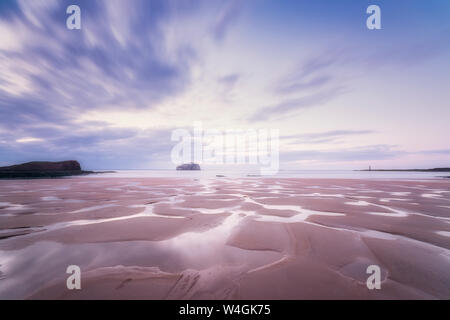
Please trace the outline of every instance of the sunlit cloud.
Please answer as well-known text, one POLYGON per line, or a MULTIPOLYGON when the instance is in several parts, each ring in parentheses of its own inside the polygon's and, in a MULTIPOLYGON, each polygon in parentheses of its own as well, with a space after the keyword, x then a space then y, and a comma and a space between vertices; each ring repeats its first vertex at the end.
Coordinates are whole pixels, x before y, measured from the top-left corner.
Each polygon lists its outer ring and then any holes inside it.
POLYGON ((19 143, 30 143, 39 142, 43 141, 43 139, 30 137, 26 137, 26 138, 17 139, 16 142, 19 143))

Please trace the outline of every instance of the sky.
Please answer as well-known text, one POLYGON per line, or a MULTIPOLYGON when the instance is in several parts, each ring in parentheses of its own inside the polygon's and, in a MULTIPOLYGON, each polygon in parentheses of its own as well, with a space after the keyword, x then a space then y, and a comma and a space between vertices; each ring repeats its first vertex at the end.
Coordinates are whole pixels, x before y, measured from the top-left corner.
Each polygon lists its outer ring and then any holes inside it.
POLYGON ((36 160, 54 161, 76 159, 87 169, 172 169, 171 151, 176 143, 171 140, 172 131, 182 128, 192 130, 195 123, 201 123, 203 127, 223 131, 231 129, 277 129, 280 135, 280 168, 285 169, 344 169, 381 168, 425 168, 450 167, 450 2, 445 0, 372 1, 358 0, 323 1, 277 0, 84 0, 0 0, 0 166, 36 160), (81 30, 68 30, 66 8, 73 3, 81 7, 81 30), (368 30, 366 8, 373 3, 381 8, 381 30, 368 30))

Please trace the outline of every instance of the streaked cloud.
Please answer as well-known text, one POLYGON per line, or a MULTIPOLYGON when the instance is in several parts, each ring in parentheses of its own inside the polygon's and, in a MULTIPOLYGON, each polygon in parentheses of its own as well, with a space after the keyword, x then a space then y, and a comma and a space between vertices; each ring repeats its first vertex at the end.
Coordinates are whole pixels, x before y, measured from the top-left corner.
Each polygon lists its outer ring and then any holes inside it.
POLYGON ((283 158, 287 161, 299 161, 312 160, 324 162, 352 162, 382 160, 394 159, 406 153, 404 151, 398 150, 396 146, 388 145, 372 145, 368 146, 360 146, 352 148, 323 150, 303 150, 287 152, 283 153, 283 158))
POLYGON ((240 75, 238 73, 235 73, 220 77, 218 80, 218 82, 227 88, 229 88, 229 89, 235 86, 239 80, 240 79, 240 75))
POLYGON ((16 140, 17 143, 30 143, 43 141, 43 139, 31 137, 27 137, 25 138, 21 138, 16 140))
POLYGON ((448 100, 450 44, 444 40, 450 27, 447 14, 450 4, 434 2, 425 13, 421 1, 412 0, 408 6, 384 1, 383 6, 402 15, 384 15, 386 29, 379 33, 370 33, 359 25, 363 17, 352 2, 340 4, 323 0, 310 3, 296 1, 182 0, 6 0, 0 2, 0 164, 35 160, 53 160, 78 159, 88 168, 133 168, 170 167, 171 129, 191 126, 197 120, 213 128, 276 128, 284 136, 281 163, 304 159, 329 165, 333 161, 353 163, 358 160, 401 162, 406 156, 425 167, 427 159, 433 158, 438 163, 450 160, 447 141, 449 109, 443 107, 448 100), (82 31, 67 30, 65 24, 65 8, 74 2, 82 8, 82 31), (324 5, 333 9, 323 11, 324 5))
POLYGON ((322 143, 326 142, 327 143, 336 141, 337 139, 354 136, 358 136, 376 133, 376 131, 370 130, 332 130, 334 131, 329 131, 317 133, 299 134, 280 137, 284 140, 291 140, 291 144, 313 144, 322 143))
POLYGON ((217 42, 221 42, 225 39, 227 32, 231 26, 235 23, 239 16, 240 11, 243 5, 243 2, 238 0, 233 0, 229 1, 224 1, 222 6, 219 12, 216 17, 216 20, 212 28, 212 34, 214 38, 217 42))
POLYGON ((314 93, 297 98, 290 99, 274 105, 269 105, 261 108, 256 111, 249 119, 249 121, 263 121, 272 118, 276 119, 282 117, 286 114, 301 110, 320 106, 330 101, 344 93, 345 93, 345 89, 341 87, 336 87, 320 92, 314 93))

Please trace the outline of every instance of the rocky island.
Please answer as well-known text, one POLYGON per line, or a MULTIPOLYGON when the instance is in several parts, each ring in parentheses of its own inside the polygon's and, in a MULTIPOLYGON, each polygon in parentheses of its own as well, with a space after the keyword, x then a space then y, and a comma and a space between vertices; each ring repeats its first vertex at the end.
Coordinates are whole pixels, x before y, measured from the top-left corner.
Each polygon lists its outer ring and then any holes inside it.
POLYGON ((82 170, 80 165, 78 161, 72 160, 67 161, 57 162, 37 162, 39 161, 25 163, 21 164, 4 167, 0 167, 0 178, 6 179, 11 178, 50 178, 68 176, 80 175, 96 173, 92 171, 86 171, 82 170))
POLYGON ((177 166, 176 170, 187 170, 196 171, 201 170, 199 165, 194 163, 190 163, 188 164, 184 164, 177 166))

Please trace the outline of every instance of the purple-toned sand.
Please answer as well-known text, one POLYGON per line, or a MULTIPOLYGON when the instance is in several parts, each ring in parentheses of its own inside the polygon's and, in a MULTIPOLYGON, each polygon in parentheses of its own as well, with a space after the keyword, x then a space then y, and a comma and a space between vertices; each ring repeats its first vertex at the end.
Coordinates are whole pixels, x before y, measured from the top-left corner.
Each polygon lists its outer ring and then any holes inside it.
POLYGON ((450 180, 395 180, 251 178, 243 179, 113 178, 82 177, 50 180, 0 180, 0 299, 328 299, 450 299, 450 180), (81 290, 67 290, 68 265, 78 265, 81 269, 81 290), (369 276, 366 271, 371 264, 381 267, 381 289, 369 290, 365 282, 369 276))

